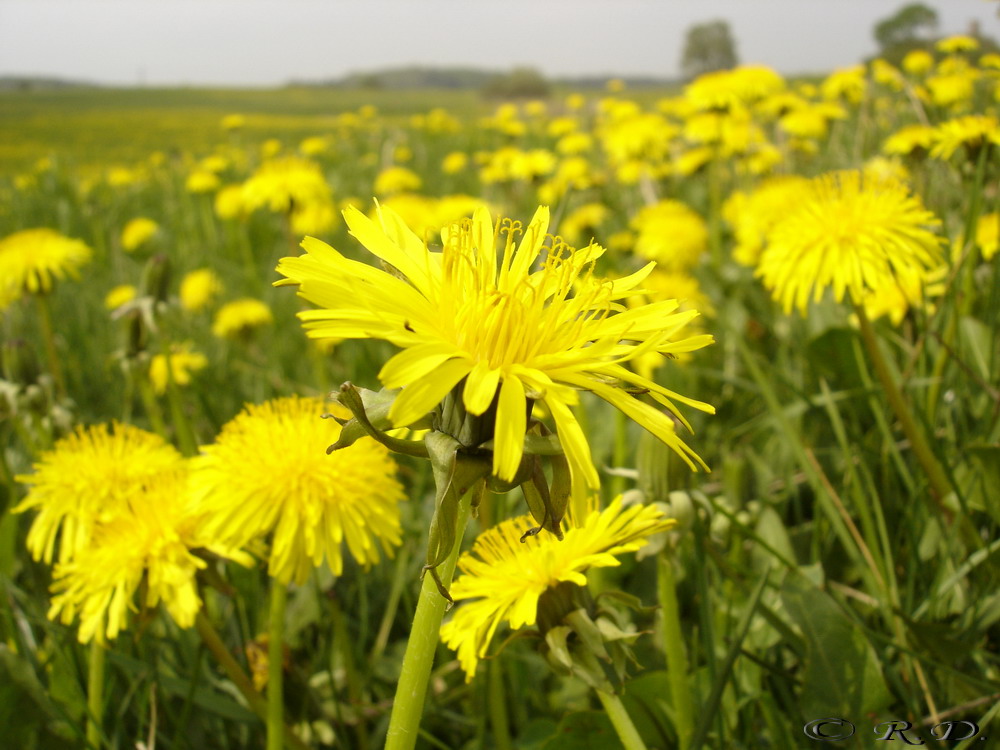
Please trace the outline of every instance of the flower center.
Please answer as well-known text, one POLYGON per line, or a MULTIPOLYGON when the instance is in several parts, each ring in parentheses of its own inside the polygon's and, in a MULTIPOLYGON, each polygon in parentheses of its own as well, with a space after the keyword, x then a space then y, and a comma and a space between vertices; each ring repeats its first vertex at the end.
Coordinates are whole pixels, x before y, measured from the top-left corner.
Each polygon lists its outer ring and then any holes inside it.
POLYGON ((515 239, 522 229, 518 222, 503 220, 497 234, 503 241, 502 258, 496 259, 497 237, 475 239, 470 221, 452 225, 447 231, 442 257, 443 271, 439 302, 442 329, 446 338, 478 361, 485 361, 494 369, 514 364, 530 365, 537 357, 582 347, 591 341, 585 334, 587 323, 601 319, 611 312, 609 287, 594 278, 592 261, 557 237, 549 239, 540 269, 530 274, 524 266, 529 248, 515 248, 515 239))

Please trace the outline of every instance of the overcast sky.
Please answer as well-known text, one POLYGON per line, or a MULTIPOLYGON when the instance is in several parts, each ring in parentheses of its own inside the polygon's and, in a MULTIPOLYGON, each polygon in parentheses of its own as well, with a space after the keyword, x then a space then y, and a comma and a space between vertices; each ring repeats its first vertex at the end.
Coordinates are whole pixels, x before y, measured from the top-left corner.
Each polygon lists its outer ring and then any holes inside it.
MULTIPOLYGON (((295 79, 326 79, 349 72, 412 64, 504 68, 526 64, 551 75, 676 75, 685 31, 692 24, 721 18, 730 22, 741 61, 767 64, 784 73, 821 71, 852 64, 876 50, 871 31, 873 24, 907 3, 903 0, 326 0, 0 0, 0 75, 47 75, 118 84, 170 85, 175 84, 272 85, 295 79)), ((962 33, 977 18, 984 33, 1000 39, 997 0, 924 0, 939 12, 941 33, 962 33)))

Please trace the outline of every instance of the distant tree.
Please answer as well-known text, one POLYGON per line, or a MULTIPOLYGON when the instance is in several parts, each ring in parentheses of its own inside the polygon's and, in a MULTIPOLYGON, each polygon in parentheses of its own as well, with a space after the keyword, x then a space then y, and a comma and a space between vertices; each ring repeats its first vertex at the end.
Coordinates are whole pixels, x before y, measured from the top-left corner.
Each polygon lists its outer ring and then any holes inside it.
POLYGON ((899 9, 895 14, 878 22, 873 29, 873 34, 883 53, 901 46, 914 46, 914 43, 923 41, 934 33, 938 24, 938 15, 934 9, 921 3, 911 3, 899 9))
POLYGON ((734 67, 738 62, 734 41, 728 22, 720 20, 691 26, 687 31, 681 61, 681 69, 684 76, 690 79, 704 73, 734 67))

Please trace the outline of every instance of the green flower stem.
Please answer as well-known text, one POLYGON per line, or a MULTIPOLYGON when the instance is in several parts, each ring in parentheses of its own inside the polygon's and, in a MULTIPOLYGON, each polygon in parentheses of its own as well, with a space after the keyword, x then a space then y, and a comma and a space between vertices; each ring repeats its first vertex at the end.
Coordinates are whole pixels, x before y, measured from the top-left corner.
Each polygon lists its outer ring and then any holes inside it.
MULTIPOLYGON (((440 594, 431 574, 426 574, 423 579, 417 606, 402 664, 388 729, 385 750, 412 750, 416 742, 430 675, 439 639, 439 632, 447 601, 440 594)), ((463 533, 469 517, 472 497, 472 491, 465 493, 459 501, 456 527, 459 531, 450 555, 436 570, 444 587, 450 585, 461 546, 463 533)))
POLYGON ((169 344, 165 338, 161 338, 161 353, 165 360, 167 376, 167 392, 171 410, 171 416, 180 449, 185 456, 193 456, 198 452, 196 439, 192 428, 185 414, 181 394, 174 375, 171 360, 169 344))
POLYGON ((145 374, 138 374, 137 381, 138 388, 145 412, 155 433, 169 443, 169 439, 162 411, 156 397, 151 384, 148 378, 145 374))
MULTIPOLYGON (((251 711, 263 721, 267 722, 268 708, 266 700, 259 694, 248 677, 231 654, 202 609, 197 615, 195 623, 196 628, 205 645, 213 655, 233 683, 244 697, 251 711)), ((299 750, 309 750, 308 746, 286 725, 284 731, 284 738, 289 747, 299 750)))
POLYGON ((881 350, 874 330, 861 304, 855 304, 855 309, 860 326, 860 331, 878 378, 884 389, 888 400, 929 482, 935 502, 947 518, 951 515, 942 502, 952 491, 952 486, 943 469, 931 449, 922 431, 918 426, 881 350))
POLYGON ((597 694, 623 745, 626 750, 646 750, 646 746, 640 736, 620 699, 614 694, 598 690, 597 694))
POLYGON ((67 394, 66 387, 61 364, 55 343, 55 338, 50 304, 48 295, 43 292, 35 295, 38 311, 40 325, 51 375, 54 383, 56 394, 59 398, 65 398, 67 394))
POLYGON ((276 579, 272 579, 272 585, 269 618, 268 641, 267 727, 267 750, 282 750, 284 725, 283 712, 283 658, 284 654, 283 643, 284 622, 287 598, 287 586, 276 579))
POLYGON ((502 661, 495 659, 488 664, 488 706, 490 721, 493 731, 494 747, 498 750, 512 750, 513 746, 511 740, 506 698, 503 681, 502 661))
POLYGON ((101 720, 103 715, 104 701, 104 679, 106 646, 96 637, 91 641, 88 662, 87 703, 88 711, 86 726, 86 737, 88 747, 94 750, 102 747, 102 739, 101 720))
POLYGON ((664 640, 663 645, 666 657, 673 712, 674 724, 678 737, 678 750, 688 749, 693 729, 692 691, 688 681, 688 664, 679 615, 679 607, 676 592, 676 579, 674 571, 671 550, 666 548, 658 555, 658 595, 661 608, 664 640))

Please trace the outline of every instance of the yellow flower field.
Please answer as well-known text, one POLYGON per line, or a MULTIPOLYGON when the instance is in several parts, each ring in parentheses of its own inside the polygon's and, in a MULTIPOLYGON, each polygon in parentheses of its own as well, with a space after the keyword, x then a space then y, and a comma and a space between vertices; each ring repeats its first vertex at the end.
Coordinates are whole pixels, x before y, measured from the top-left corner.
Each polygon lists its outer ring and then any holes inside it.
POLYGON ((951 37, 893 64, 883 58, 802 81, 756 64, 707 73, 672 89, 568 89, 542 99, 485 99, 470 91, 258 90, 87 90, 0 93, 0 480, 0 733, 17 747, 164 748, 662 748, 799 747, 809 722, 838 716, 866 736, 883 721, 910 722, 909 738, 997 732, 1000 547, 1000 59, 971 37, 951 37))

